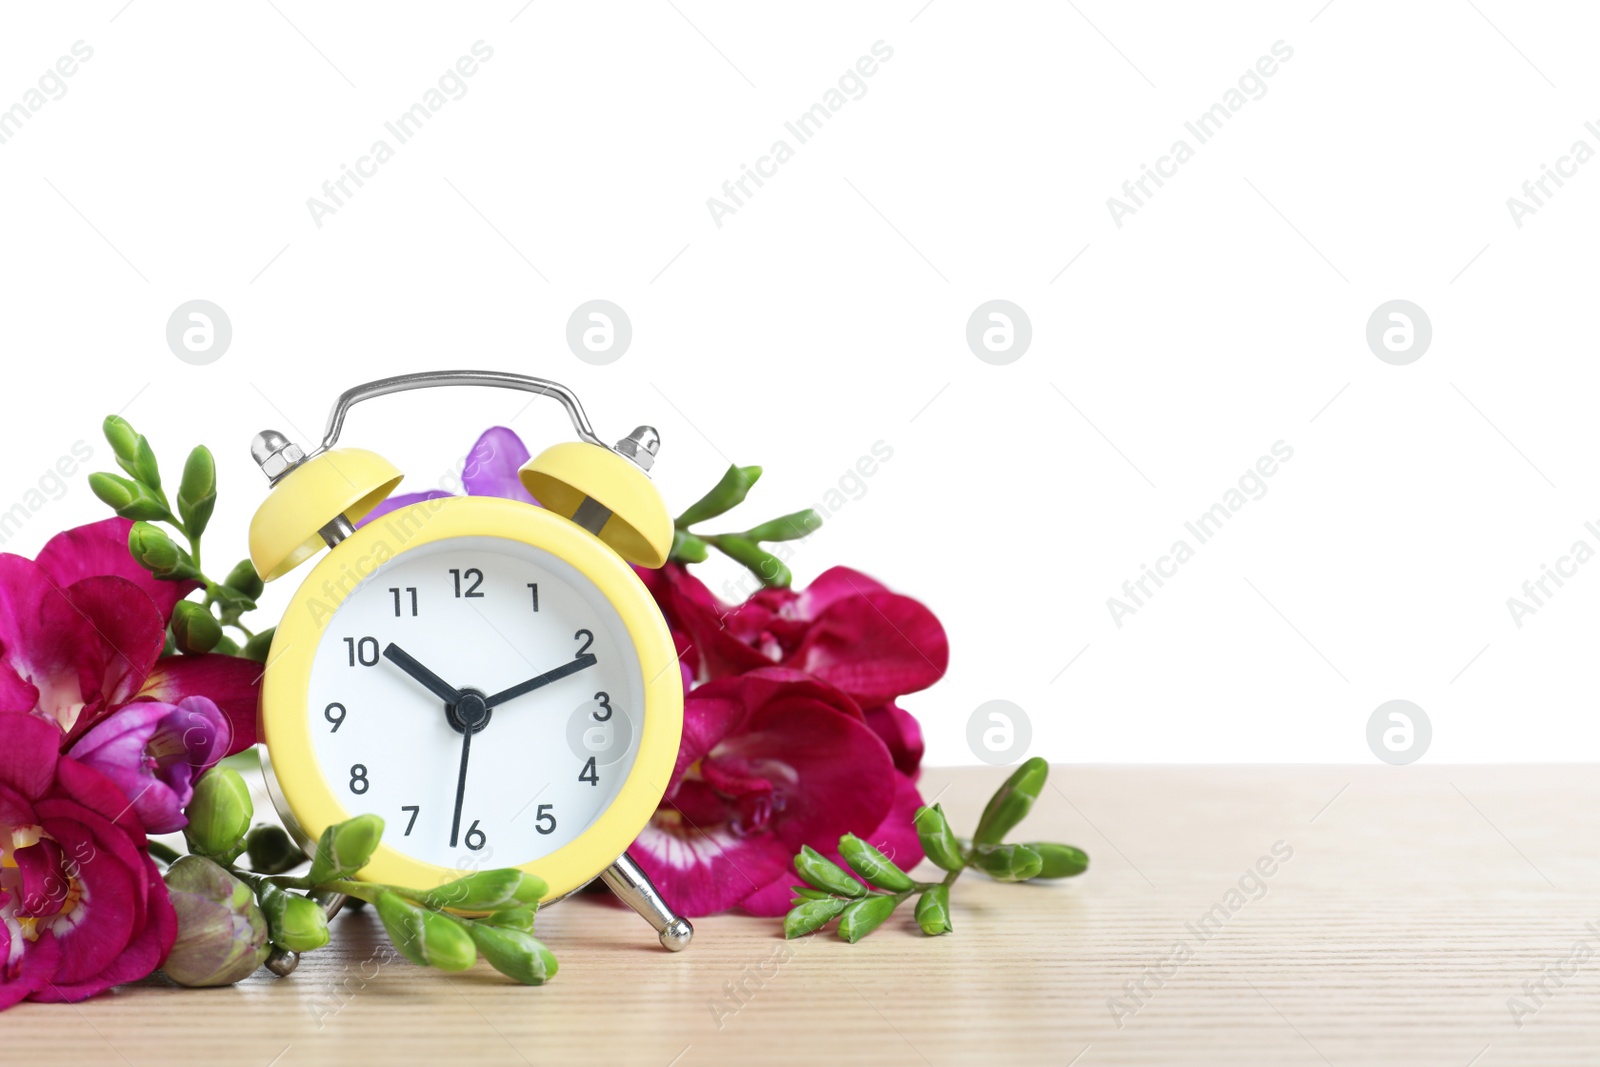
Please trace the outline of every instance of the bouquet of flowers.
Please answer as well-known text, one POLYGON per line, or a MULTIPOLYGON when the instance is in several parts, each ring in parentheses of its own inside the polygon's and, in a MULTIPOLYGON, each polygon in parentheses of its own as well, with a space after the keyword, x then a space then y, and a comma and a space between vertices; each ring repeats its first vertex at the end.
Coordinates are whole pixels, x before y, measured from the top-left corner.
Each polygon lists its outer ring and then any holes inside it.
MULTIPOLYGON (((247 782, 261 677, 274 634, 245 624, 263 584, 247 559, 216 581, 203 568, 202 540, 216 501, 215 463, 205 446, 193 448, 169 497, 151 444, 115 415, 103 427, 122 472, 90 475, 91 489, 117 516, 56 535, 33 560, 0 553, 0 1010, 23 999, 72 1002, 162 969, 181 985, 231 984, 266 964, 286 974, 298 954, 327 944, 332 901, 373 905, 398 953, 419 964, 460 971, 482 958, 516 981, 538 985, 556 974, 556 958, 532 934, 542 881, 516 869, 480 871, 426 891, 357 880, 385 830, 378 816, 362 815, 327 829, 308 857, 279 825, 256 825, 247 782), (188 854, 151 837, 181 832, 188 854)), ((918 722, 896 702, 939 681, 949 660, 945 631, 927 607, 856 571, 837 566, 796 592, 783 557, 822 523, 814 510, 801 511, 730 534, 700 528, 742 504, 761 468, 735 466, 677 519, 672 558, 660 571, 638 571, 672 629, 687 691, 682 745, 662 803, 630 852, 679 910, 694 917, 737 908, 754 916, 784 916, 785 937, 807 936, 837 919, 839 936, 854 942, 916 895, 915 922, 928 935, 950 930, 949 887, 969 867, 1003 881, 1067 877, 1085 870, 1088 857, 1070 845, 1004 842, 1042 789, 1048 766, 1029 759, 994 796, 970 840, 955 836, 938 805, 924 806, 916 785, 923 746, 918 722), (689 571, 716 549, 750 571, 752 593, 726 604, 689 571), (939 882, 917 882, 906 872, 926 857, 944 873, 939 882)), ((494 427, 469 452, 460 480, 466 493, 532 501, 515 474, 530 454, 512 430, 494 427)), ((366 519, 440 495, 437 491, 393 497, 366 519)))

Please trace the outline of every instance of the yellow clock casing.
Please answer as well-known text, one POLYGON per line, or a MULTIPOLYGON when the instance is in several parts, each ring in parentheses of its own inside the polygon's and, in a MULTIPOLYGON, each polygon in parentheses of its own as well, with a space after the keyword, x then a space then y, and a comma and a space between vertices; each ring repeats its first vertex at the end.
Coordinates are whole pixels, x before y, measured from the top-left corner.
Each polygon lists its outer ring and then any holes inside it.
MULTIPOLYGON (((626 690, 637 705, 626 713, 632 761, 607 774, 609 794, 593 794, 598 811, 552 838, 536 859, 496 854, 494 866, 516 865, 548 883, 547 903, 559 899, 598 876, 656 928, 663 945, 675 951, 688 944, 693 928, 669 908, 625 851, 653 815, 674 769, 683 723, 682 672, 669 630, 651 595, 630 565, 661 566, 670 550, 673 524, 647 475, 660 443, 652 427, 640 427, 612 448, 595 436, 575 396, 555 382, 501 372, 455 371, 398 376, 355 387, 339 396, 320 447, 308 454, 274 431, 258 434, 251 451, 274 487, 250 526, 250 552, 259 574, 274 581, 329 546, 293 595, 274 636, 263 679, 260 724, 268 789, 289 831, 310 848, 325 828, 365 810, 366 781, 345 780, 344 769, 323 766, 329 740, 313 681, 320 662, 326 662, 340 608, 371 603, 361 595, 376 574, 396 573, 433 555, 504 546, 577 576, 577 594, 605 605, 608 630, 595 623, 602 645, 627 653, 608 657, 612 691, 626 690), (493 497, 453 497, 417 503, 355 528, 400 483, 401 473, 375 452, 334 446, 351 405, 403 390, 469 385, 518 389, 554 398, 565 407, 581 440, 554 445, 519 470, 520 479, 544 506, 493 497)), ((360 880, 427 889, 476 868, 444 864, 399 834, 393 822, 360 880)), ((468 698, 440 680, 454 704, 416 692, 419 706, 433 699, 462 741, 460 785, 455 787, 455 821, 460 824, 471 737, 487 728, 490 713, 480 706, 458 718, 468 698)), ((503 674, 507 649, 488 648, 473 658, 481 674, 503 674)), ((560 731, 546 730, 534 748, 553 751, 560 731)), ((415 721, 384 705, 385 726, 415 721)), ((470 698, 489 707, 512 694, 470 698)), ((511 715, 548 715, 550 705, 511 715)), ((400 593, 393 588, 395 617, 402 615, 400 593)), ((418 789, 439 789, 430 775, 418 789)), ((540 594, 534 587, 532 611, 539 612, 540 594)), ((578 673, 567 660, 560 676, 578 673)), ((440 728, 428 718, 433 740, 440 728)))
MULTIPOLYGON (((360 580, 378 564, 435 541, 460 537, 498 537, 542 547, 576 567, 606 596, 621 615, 638 655, 644 677, 643 729, 637 757, 615 800, 577 840, 522 868, 546 881, 552 897, 563 896, 594 878, 626 850, 654 812, 673 769, 682 729, 682 681, 671 636, 650 594, 628 565, 594 536, 568 520, 518 502, 484 497, 458 497, 415 504, 359 529, 313 569, 292 598, 274 637, 272 656, 262 682, 261 731, 283 810, 294 817, 298 837, 314 843, 325 828, 354 814, 342 802, 335 775, 324 773, 311 746, 311 710, 307 700, 313 657, 338 604, 327 591, 360 580)), ((409 857, 385 841, 359 877, 364 880, 410 886, 433 886, 464 873, 409 857)))

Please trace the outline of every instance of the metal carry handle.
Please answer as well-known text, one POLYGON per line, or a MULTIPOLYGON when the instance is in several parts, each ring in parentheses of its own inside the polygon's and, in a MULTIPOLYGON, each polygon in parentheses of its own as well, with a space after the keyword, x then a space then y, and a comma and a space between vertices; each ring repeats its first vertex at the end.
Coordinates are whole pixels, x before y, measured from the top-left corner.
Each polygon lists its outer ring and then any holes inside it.
POLYGON ((330 450, 337 443, 346 415, 353 406, 363 401, 395 393, 436 387, 475 386, 502 388, 553 397, 565 409, 579 437, 588 443, 610 448, 593 430, 576 395, 568 388, 556 382, 536 377, 495 371, 464 370, 419 372, 380 379, 352 387, 339 396, 329 414, 323 439, 314 455, 330 450))
POLYGON ((564 407, 580 440, 622 455, 648 474, 660 447, 660 435, 652 426, 642 425, 612 446, 600 439, 593 429, 576 395, 567 387, 547 379, 504 372, 473 370, 420 372, 379 379, 349 388, 339 396, 329 414, 323 439, 309 454, 277 430, 266 430, 256 435, 251 444, 251 455, 273 486, 299 465, 332 449, 338 440, 347 414, 354 405, 371 398, 407 391, 439 387, 470 386, 502 388, 552 397, 564 407))

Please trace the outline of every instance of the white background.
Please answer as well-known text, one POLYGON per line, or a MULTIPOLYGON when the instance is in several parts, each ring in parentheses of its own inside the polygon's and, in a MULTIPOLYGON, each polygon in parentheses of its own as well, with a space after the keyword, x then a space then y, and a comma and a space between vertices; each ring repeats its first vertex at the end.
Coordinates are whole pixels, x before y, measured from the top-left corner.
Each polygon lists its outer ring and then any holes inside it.
MULTIPOLYGON (((81 438, 111 467, 98 422, 118 410, 153 438, 173 477, 189 444, 207 442, 221 461, 222 502, 207 541, 216 571, 244 552, 244 527, 265 486, 246 456, 250 435, 267 425, 315 439, 333 396, 358 381, 407 370, 480 366, 544 375, 573 386, 607 438, 649 421, 664 434, 658 480, 676 512, 735 461, 768 468, 741 517, 756 522, 818 501, 878 439, 895 455, 791 562, 800 581, 845 562, 929 603, 948 627, 954 654, 946 681, 907 702, 925 721, 932 763, 972 762, 964 725, 978 703, 1005 697, 1028 711, 1036 753, 1067 761, 1368 761, 1365 721, 1385 699, 1416 700, 1433 718, 1431 761, 1591 759, 1600 753, 1592 658, 1600 563, 1585 568, 1518 629, 1505 602, 1600 519, 1592 477, 1597 161, 1516 227, 1505 202, 1600 119, 1592 9, 1483 0, 1185 5, 903 3, 772 6, 657 0, 632 4, 319 5, 292 0, 218 4, 7 5, 0 17, 0 108, 16 103, 80 39, 94 55, 0 150, 4 511, 81 438), (1139 612, 1115 626, 1105 603, 1281 439, 1295 458, 1139 612), (1139 212, 1115 226, 1105 201, 1155 159, 1281 39, 1294 56, 1139 212), (315 226, 306 204, 481 39, 494 56, 347 204, 315 226), (894 57, 720 229, 705 202, 758 157, 880 39, 894 57), (195 297, 216 301, 232 318, 232 347, 212 366, 182 364, 165 345, 167 316, 195 297), (1032 347, 1007 367, 981 363, 965 344, 967 316, 992 297, 1016 301, 1032 318, 1032 347), (1371 311, 1396 297, 1417 302, 1433 320, 1432 347, 1409 367, 1379 362, 1364 341, 1371 311), (609 367, 580 363, 563 339, 572 309, 599 296, 632 316, 633 346, 609 367)), ((536 448, 569 434, 558 409, 505 394, 461 393, 384 401, 356 410, 344 441, 384 451, 419 488, 439 483, 485 425, 509 421, 536 448)), ((104 515, 79 476, 3 547, 31 555, 54 530, 104 515)))

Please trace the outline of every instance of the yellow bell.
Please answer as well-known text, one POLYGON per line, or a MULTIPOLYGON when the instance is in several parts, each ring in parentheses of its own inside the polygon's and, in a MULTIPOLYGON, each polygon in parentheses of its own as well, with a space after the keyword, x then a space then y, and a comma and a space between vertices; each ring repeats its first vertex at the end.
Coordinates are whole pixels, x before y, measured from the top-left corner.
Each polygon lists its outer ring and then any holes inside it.
POLYGON ((275 486, 252 518, 249 534, 250 555, 258 573, 268 582, 283 576, 326 546, 321 530, 341 517, 354 524, 390 495, 404 476, 386 460, 372 451, 356 448, 342 448, 325 452, 291 469, 275 486))
POLYGON ((590 531, 627 561, 650 569, 664 565, 673 543, 673 524, 661 496, 636 462, 600 445, 579 441, 556 444, 523 465, 518 472, 521 482, 543 507, 573 520, 590 531))

